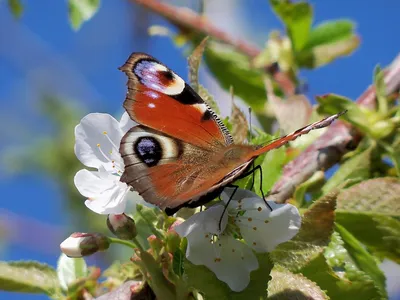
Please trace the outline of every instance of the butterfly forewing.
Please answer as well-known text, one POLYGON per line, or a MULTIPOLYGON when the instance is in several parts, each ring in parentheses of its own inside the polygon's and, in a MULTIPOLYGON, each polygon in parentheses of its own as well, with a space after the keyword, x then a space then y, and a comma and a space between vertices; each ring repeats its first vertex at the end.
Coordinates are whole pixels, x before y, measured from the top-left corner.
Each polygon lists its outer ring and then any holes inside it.
POLYGON ((140 53, 134 53, 120 69, 128 75, 128 90, 124 106, 129 115, 134 121, 164 133, 188 143, 196 145, 206 149, 210 149, 231 144, 233 140, 227 129, 212 110, 205 103, 198 94, 177 75, 171 70, 152 57, 148 55, 140 53))

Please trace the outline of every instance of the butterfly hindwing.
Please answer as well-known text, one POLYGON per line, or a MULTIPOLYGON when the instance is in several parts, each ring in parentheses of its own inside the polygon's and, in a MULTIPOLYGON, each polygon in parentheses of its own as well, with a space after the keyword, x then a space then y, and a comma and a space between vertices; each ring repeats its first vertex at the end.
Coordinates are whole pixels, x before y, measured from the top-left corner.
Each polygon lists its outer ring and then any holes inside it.
POLYGON ((206 151, 202 148, 172 137, 140 124, 130 129, 121 140, 120 151, 126 168, 120 180, 131 186, 148 202, 163 208, 174 208, 187 202, 194 201, 220 187, 226 182, 226 175, 232 171, 232 166, 225 166, 217 163, 217 152, 206 151))
POLYGON ((211 149, 231 144, 233 140, 227 129, 216 115, 206 104, 196 92, 171 70, 149 55, 140 53, 133 53, 124 65, 120 68, 128 77, 128 90, 124 105, 125 109, 133 120, 148 127, 152 128, 188 143, 199 146, 206 149, 211 149))

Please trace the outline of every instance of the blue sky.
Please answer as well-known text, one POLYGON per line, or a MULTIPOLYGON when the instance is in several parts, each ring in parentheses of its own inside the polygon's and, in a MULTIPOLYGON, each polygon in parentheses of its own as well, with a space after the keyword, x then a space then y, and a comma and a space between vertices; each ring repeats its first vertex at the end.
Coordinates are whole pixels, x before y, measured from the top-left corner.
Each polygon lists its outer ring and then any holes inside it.
MULTIPOLYGON (((39 113, 37 107, 38 99, 42 91, 51 91, 85 107, 89 111, 107 112, 118 116, 122 111, 121 106, 125 92, 125 76, 116 68, 124 63, 132 51, 143 51, 152 54, 184 77, 187 71, 186 60, 179 49, 174 48, 168 39, 158 37, 146 39, 136 33, 147 24, 166 24, 162 19, 152 16, 148 23, 134 11, 138 8, 125 1, 104 1, 98 14, 76 33, 68 25, 66 1, 41 0, 34 3, 25 1, 26 9, 21 20, 14 20, 6 8, 5 1, 0 2, 0 152, 12 146, 28 145, 35 142, 41 136, 52 133, 52 129, 39 113)), ((361 37, 361 47, 350 57, 339 60, 328 66, 314 71, 305 71, 301 73, 308 83, 310 96, 332 92, 355 98, 371 83, 372 71, 376 64, 386 65, 396 56, 400 48, 398 17, 400 2, 395 0, 344 1, 332 0, 318 1, 310 1, 315 5, 315 23, 330 19, 349 18, 357 22, 357 31, 361 37)), ((35 224, 34 228, 20 228, 11 234, 11 243, 0 249, 0 260, 34 259, 42 261, 54 266, 58 257, 58 245, 44 243, 44 247, 36 246, 47 239, 39 233, 41 228, 53 228, 56 241, 73 217, 67 215, 63 204, 65 200, 57 183, 41 173, 19 176, 10 176, 0 167, 0 190, 2 195, 0 205, 0 221, 13 222, 28 218, 30 224, 35 224)), ((209 16, 221 27, 237 22, 229 19, 238 16, 243 27, 237 34, 262 46, 270 30, 282 26, 268 8, 267 1, 255 0, 237 0, 238 9, 214 4, 209 16)), ((45 299, 45 297, 28 295, 21 296, 0 292, 0 299, 45 299)), ((173 1, 182 5, 186 1, 173 1)), ((194 6, 195 1, 187 1, 194 6)), ((86 230, 82 223, 82 231, 86 230)))

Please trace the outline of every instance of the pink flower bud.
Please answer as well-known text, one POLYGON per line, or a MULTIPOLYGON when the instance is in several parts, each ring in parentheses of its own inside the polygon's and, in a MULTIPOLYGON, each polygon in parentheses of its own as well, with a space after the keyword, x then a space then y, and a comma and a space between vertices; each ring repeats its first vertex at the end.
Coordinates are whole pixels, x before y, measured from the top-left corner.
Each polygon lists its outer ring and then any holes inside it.
POLYGON ((135 224, 134 220, 125 214, 121 214, 109 214, 107 220, 107 225, 110 231, 116 236, 121 239, 127 240, 131 240, 136 237, 137 233, 135 224))
POLYGON ((74 258, 86 256, 90 255, 99 251, 103 251, 109 248, 110 243, 107 237, 101 234, 97 233, 81 233, 77 232, 72 234, 65 240, 60 244, 60 248, 63 253, 69 257, 73 257, 74 258))

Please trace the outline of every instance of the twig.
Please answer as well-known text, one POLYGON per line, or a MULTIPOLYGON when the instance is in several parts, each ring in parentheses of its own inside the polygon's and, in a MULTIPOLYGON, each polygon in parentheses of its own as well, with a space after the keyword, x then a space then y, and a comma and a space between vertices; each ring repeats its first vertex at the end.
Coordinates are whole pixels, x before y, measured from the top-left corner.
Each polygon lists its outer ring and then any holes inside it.
POLYGON ((261 51, 257 47, 239 39, 235 39, 226 33, 217 28, 204 17, 197 14, 191 10, 186 8, 179 8, 157 0, 130 0, 162 16, 175 25, 180 28, 203 34, 209 36, 233 46, 235 48, 242 53, 252 58, 258 55, 261 51))
MULTIPOLYGON (((360 140, 361 136, 347 124, 338 121, 328 128, 326 132, 322 135, 311 145, 294 160, 289 163, 284 167, 281 179, 274 185, 270 199, 280 203, 284 202, 291 197, 296 187, 309 178, 317 171, 327 169, 340 161, 341 157, 347 152, 349 143, 352 142, 352 147, 356 146, 360 140)), ((384 79, 387 94, 390 95, 400 89, 400 54, 394 60, 390 66, 385 72, 384 79)), ((374 108, 376 96, 375 87, 371 85, 366 90, 356 101, 360 105, 370 108, 374 108)))
MULTIPOLYGON (((243 40, 235 38, 223 31, 219 29, 209 22, 206 17, 197 14, 191 10, 186 8, 179 8, 157 0, 129 0, 163 17, 183 31, 195 32, 203 35, 208 36, 232 46, 238 51, 252 59, 256 57, 260 52, 259 48, 243 40)), ((277 68, 276 63, 264 69, 273 77, 275 81, 281 88, 285 95, 288 96, 295 94, 295 85, 288 75, 277 68)))

